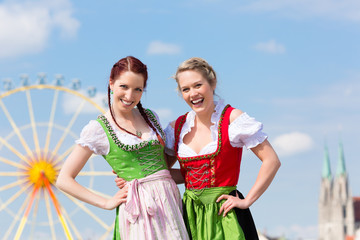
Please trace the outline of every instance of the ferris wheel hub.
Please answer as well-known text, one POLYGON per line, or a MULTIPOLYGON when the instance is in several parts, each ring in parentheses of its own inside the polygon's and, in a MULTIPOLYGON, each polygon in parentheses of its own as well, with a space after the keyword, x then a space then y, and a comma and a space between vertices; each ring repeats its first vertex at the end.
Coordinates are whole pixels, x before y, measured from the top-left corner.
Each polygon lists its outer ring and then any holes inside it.
POLYGON ((44 177, 48 180, 50 184, 54 184, 57 178, 59 171, 57 167, 56 167, 54 163, 54 159, 42 156, 41 156, 29 162, 29 168, 27 171, 27 178, 29 182, 35 185, 38 185, 45 188, 45 184, 43 178, 44 177))

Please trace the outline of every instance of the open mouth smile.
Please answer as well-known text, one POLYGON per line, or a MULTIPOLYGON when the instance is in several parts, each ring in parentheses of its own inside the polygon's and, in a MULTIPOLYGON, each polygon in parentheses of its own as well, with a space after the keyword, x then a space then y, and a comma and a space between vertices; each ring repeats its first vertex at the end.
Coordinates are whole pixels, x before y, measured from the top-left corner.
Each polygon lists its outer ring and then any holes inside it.
POLYGON ((129 106, 134 102, 132 101, 128 101, 121 99, 121 102, 127 106, 129 106))
POLYGON ((204 99, 205 98, 201 98, 199 99, 193 100, 190 102, 194 105, 197 105, 203 103, 204 99))

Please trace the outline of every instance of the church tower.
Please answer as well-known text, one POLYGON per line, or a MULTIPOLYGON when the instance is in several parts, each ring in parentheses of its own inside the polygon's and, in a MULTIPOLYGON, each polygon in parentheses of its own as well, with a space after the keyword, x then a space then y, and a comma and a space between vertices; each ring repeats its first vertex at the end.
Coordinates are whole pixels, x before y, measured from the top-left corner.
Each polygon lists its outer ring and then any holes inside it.
POLYGON ((330 240, 332 233, 331 215, 332 201, 332 179, 330 163, 329 155, 327 146, 325 146, 323 165, 321 182, 319 202, 318 210, 319 212, 319 240, 330 240))
POLYGON ((334 227, 336 239, 345 239, 346 236, 354 236, 354 209, 352 195, 350 189, 348 185, 348 177, 345 166, 345 161, 343 147, 341 142, 339 148, 339 156, 336 174, 334 181, 333 188, 333 200, 332 198, 333 214, 332 212, 333 217, 334 227))
POLYGON ((333 178, 331 172, 329 155, 327 147, 325 147, 325 155, 323 163, 323 167, 319 203, 319 240, 342 240, 346 239, 346 236, 354 236, 355 229, 354 228, 354 210, 353 199, 348 184, 348 178, 345 166, 345 161, 342 143, 339 143, 339 156, 335 178, 333 178))

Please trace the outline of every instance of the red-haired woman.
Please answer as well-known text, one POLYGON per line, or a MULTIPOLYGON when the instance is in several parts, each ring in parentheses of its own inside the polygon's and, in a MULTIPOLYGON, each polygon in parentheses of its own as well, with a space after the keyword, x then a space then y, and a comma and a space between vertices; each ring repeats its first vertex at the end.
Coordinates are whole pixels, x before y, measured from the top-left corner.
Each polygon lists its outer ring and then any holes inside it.
POLYGON ((113 239, 188 239, 186 228, 183 221, 181 197, 178 189, 170 175, 164 157, 164 143, 165 135, 154 112, 143 108, 140 101, 148 79, 147 68, 141 61, 134 57, 129 56, 119 60, 112 68, 108 88, 108 100, 109 110, 103 115, 99 116, 97 120, 90 121, 83 129, 76 146, 63 165, 57 180, 57 186, 65 192, 85 202, 101 208, 110 210, 116 208, 116 222, 113 239), (111 198, 107 199, 95 193, 91 192, 77 182, 75 178, 93 153, 103 156, 116 174, 128 182, 126 186, 120 190, 111 198))

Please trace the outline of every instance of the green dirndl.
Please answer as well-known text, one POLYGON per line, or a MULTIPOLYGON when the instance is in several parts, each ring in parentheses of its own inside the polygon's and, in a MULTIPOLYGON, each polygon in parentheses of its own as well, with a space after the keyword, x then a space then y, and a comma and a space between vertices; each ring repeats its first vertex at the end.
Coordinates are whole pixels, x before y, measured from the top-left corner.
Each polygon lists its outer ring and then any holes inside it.
POLYGON ((223 215, 218 215, 221 205, 227 200, 223 200, 218 203, 215 200, 223 194, 228 194, 237 188, 235 187, 213 187, 215 188, 210 188, 198 190, 190 190, 186 189, 183 197, 184 213, 184 218, 187 229, 190 236, 193 240, 217 240, 230 239, 245 240, 245 235, 239 223, 234 209, 230 210, 224 218, 223 215))

